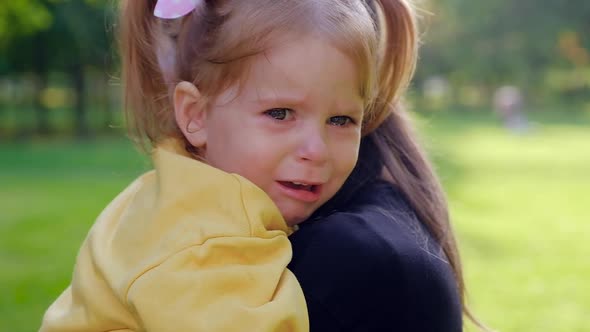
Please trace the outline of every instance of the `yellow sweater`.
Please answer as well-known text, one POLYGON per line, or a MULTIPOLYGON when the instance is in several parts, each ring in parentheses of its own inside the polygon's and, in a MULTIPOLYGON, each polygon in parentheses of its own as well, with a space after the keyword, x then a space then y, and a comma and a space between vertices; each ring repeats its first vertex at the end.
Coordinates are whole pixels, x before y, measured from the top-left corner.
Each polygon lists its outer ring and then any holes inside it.
POLYGON ((277 208, 264 192, 242 177, 226 173, 188 157, 177 143, 169 142, 155 150, 153 157, 155 170, 141 176, 112 201, 96 220, 79 252, 71 284, 51 306, 45 314, 40 332, 59 331, 258 331, 309 331, 307 309, 303 293, 295 277, 286 267, 291 258, 291 247, 287 237, 289 230, 277 208))

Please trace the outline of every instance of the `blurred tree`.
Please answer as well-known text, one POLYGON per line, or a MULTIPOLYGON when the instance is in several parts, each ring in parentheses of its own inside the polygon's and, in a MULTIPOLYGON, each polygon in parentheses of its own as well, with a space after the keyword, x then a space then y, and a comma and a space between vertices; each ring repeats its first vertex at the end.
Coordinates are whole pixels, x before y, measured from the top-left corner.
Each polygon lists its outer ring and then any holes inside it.
POLYGON ((86 115, 86 67, 93 67, 109 69, 113 67, 112 57, 109 52, 111 39, 109 26, 111 22, 109 6, 106 1, 90 0, 81 1, 71 0, 28 0, 20 2, 10 1, 0 2, 0 34, 1 38, 0 49, 3 55, 0 61, 0 74, 19 74, 31 72, 35 75, 36 96, 35 103, 38 133, 48 134, 47 110, 41 100, 41 92, 47 87, 49 72, 58 71, 67 73, 75 90, 76 99, 73 116, 76 135, 82 137, 89 134, 85 119, 86 115))
POLYGON ((590 0, 558 0, 540 3, 535 0, 522 0, 518 1, 506 0, 484 1, 460 0, 432 1, 425 0, 425 5, 433 14, 425 14, 425 45, 422 50, 421 61, 417 75, 418 80, 425 80, 427 73, 435 73, 449 78, 456 84, 474 84, 482 87, 489 92, 496 86, 507 83, 516 84, 534 90, 541 90, 546 88, 545 82, 548 71, 557 66, 574 68, 589 65, 585 59, 590 47, 590 0))
POLYGON ((105 1, 89 0, 84 1, 62 0, 54 0, 51 7, 56 19, 56 23, 49 31, 48 42, 55 48, 51 50, 52 67, 61 69, 68 73, 76 93, 76 101, 74 109, 74 116, 76 133, 78 137, 88 136, 88 130, 85 119, 87 106, 86 99, 86 67, 93 67, 104 68, 103 72, 113 67, 112 58, 109 53, 110 48, 109 25, 110 20, 105 1))
POLYGON ((37 92, 34 103, 37 121, 37 131, 46 135, 49 131, 46 109, 40 101, 40 92, 46 85, 46 79, 47 65, 43 56, 37 62, 33 61, 34 48, 33 44, 40 39, 40 34, 51 26, 53 22, 53 18, 47 7, 40 0, 23 0, 21 1, 0 1, 0 55, 0 74, 5 74, 21 73, 29 70, 37 73, 34 84, 37 92))
POLYGON ((20 0, 18 1, 4 1, 0 2, 0 49, 4 49, 15 39, 23 36, 27 36, 48 28, 52 22, 52 16, 44 5, 40 0, 20 0))

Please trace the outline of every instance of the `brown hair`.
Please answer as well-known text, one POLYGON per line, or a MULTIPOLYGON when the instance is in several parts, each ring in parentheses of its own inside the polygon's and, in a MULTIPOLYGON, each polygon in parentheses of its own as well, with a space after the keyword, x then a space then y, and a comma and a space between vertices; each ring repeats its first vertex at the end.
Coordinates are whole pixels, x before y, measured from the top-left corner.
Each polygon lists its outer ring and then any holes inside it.
POLYGON ((120 43, 123 65, 123 77, 125 84, 125 108, 131 136, 139 142, 156 143, 164 138, 172 136, 181 137, 181 133, 175 123, 170 101, 171 88, 181 81, 193 82, 205 96, 212 97, 230 86, 240 83, 254 55, 262 53, 274 43, 294 33, 310 33, 319 34, 328 39, 354 59, 364 80, 359 88, 367 104, 371 103, 376 70, 373 66, 376 53, 377 38, 374 22, 369 14, 369 8, 357 0, 341 0, 328 4, 322 1, 262 0, 209 0, 190 14, 176 21, 157 19, 153 14, 157 0, 135 1, 128 0, 122 2, 120 10, 120 43))
MULTIPOLYGON (((153 144, 169 136, 184 138, 175 123, 169 96, 172 87, 179 81, 193 82, 206 96, 214 96, 233 84, 239 84, 247 69, 252 55, 258 54, 289 33, 316 33, 328 39, 356 61, 361 74, 360 90, 366 104, 363 135, 371 137, 377 146, 384 163, 383 177, 395 183, 402 191, 424 224, 440 244, 452 268, 461 298, 464 303, 464 284, 459 254, 450 223, 445 196, 431 165, 417 141, 402 105, 402 97, 413 75, 417 59, 418 41, 415 12, 408 0, 334 0, 328 1, 300 0, 208 0, 191 14, 175 21, 159 20, 152 15, 157 0, 128 0, 122 2, 120 21, 126 108, 130 134, 140 142, 147 140, 153 144)), ((464 313, 477 325, 483 328, 473 317, 464 304, 464 313)))

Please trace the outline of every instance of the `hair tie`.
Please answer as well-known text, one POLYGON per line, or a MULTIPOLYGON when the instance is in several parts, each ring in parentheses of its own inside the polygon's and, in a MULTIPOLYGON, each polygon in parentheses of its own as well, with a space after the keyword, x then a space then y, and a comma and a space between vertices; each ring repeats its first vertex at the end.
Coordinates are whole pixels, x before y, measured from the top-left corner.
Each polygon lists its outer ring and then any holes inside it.
MULTIPOLYGON (((158 0, 155 7, 154 14, 156 17, 164 19, 174 19, 182 17, 188 14, 197 8, 205 0, 158 0)), ((136 1, 144 1, 142 0, 133 0, 136 1)))

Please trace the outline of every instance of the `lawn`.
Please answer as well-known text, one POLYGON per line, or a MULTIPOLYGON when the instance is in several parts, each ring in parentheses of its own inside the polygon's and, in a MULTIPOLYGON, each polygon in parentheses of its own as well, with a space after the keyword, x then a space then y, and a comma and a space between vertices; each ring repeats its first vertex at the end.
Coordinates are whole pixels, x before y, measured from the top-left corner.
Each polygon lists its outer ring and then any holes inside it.
MULTIPOLYGON (((581 114, 569 117, 545 115, 534 116, 532 130, 526 134, 513 134, 505 130, 490 116, 467 114, 436 114, 420 117, 418 121, 449 196, 451 211, 462 253, 471 307, 482 320, 499 331, 538 331, 565 332, 590 331, 590 222, 590 116, 581 114)), ((59 140, 22 143, 0 143, 0 331, 23 332, 37 330, 43 312, 68 283, 77 249, 97 214, 131 180, 149 166, 126 140, 109 138, 86 143, 59 140)))

